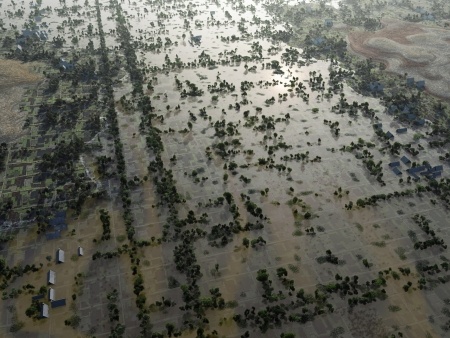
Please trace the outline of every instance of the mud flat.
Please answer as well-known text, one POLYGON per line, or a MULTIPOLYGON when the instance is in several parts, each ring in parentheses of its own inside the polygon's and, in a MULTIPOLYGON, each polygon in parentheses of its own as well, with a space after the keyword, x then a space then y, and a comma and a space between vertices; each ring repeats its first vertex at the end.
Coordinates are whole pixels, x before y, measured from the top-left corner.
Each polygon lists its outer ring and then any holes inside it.
POLYGON ((422 24, 407 22, 395 19, 386 18, 382 20, 383 28, 377 32, 354 31, 348 34, 349 49, 360 55, 380 61, 386 64, 388 71, 400 74, 408 73, 408 77, 414 77, 416 81, 421 80, 426 80, 426 88, 431 94, 450 100, 449 90, 450 86, 450 61, 448 50, 450 43, 450 30, 446 29, 429 27, 422 24))

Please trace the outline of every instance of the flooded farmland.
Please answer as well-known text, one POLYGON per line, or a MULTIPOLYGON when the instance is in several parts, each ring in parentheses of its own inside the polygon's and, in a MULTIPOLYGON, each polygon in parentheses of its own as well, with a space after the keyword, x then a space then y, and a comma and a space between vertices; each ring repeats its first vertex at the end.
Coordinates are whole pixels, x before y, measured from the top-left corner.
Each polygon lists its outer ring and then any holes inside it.
POLYGON ((0 287, 0 337, 445 337, 450 329, 449 221, 450 179, 448 82, 450 5, 443 1, 387 1, 181 0, 25 0, 0 3, 0 109, 0 287))

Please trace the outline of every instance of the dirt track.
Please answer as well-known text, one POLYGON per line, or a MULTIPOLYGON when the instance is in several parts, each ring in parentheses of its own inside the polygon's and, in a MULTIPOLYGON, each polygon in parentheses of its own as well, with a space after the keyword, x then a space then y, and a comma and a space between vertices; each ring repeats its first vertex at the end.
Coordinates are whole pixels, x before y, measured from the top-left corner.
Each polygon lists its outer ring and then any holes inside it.
POLYGON ((406 73, 417 80, 426 80, 426 88, 430 93, 450 100, 450 52, 450 30, 429 27, 418 23, 413 23, 392 19, 382 19, 383 28, 376 32, 353 31, 348 34, 348 41, 350 50, 363 56, 382 62, 387 65, 387 70, 400 74, 406 73))

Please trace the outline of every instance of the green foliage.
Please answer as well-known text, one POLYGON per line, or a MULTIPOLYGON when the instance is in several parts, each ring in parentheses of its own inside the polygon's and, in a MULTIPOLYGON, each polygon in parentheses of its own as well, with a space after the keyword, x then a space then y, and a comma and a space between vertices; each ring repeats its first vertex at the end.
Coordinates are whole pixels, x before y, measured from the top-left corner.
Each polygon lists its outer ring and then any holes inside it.
POLYGON ((116 240, 120 243, 121 243, 126 240, 127 237, 124 235, 120 235, 116 237, 116 240))
POLYGON ((167 277, 167 278, 169 289, 174 289, 180 286, 180 284, 176 278, 172 276, 171 276, 167 277))
POLYGON ((280 338, 295 338, 295 334, 293 333, 281 333, 280 336, 280 338))
POLYGON ((303 233, 300 228, 298 228, 291 234, 294 236, 302 236, 303 234, 303 233))
POLYGON ((25 323, 21 321, 18 321, 14 322, 11 326, 9 331, 12 333, 15 333, 21 330, 25 325, 25 323))
POLYGON ((345 329, 342 327, 341 326, 334 328, 330 333, 330 335, 332 338, 336 338, 344 334, 345 333, 345 329))
POLYGON ((109 240, 111 237, 110 218, 109 212, 108 211, 104 209, 100 209, 100 219, 102 223, 103 231, 103 233, 101 239, 102 241, 109 240))
POLYGON ((81 322, 81 317, 76 314, 74 314, 69 318, 64 321, 64 325, 72 327, 73 329, 77 329, 81 322))
POLYGON ((288 266, 289 270, 293 273, 298 273, 300 270, 298 266, 293 264, 289 264, 288 266))
POLYGON ((277 269, 277 274, 278 278, 286 277, 288 274, 287 270, 285 268, 281 267, 280 267, 278 268, 277 269))
POLYGON ((5 169, 5 165, 8 153, 8 147, 6 143, 4 142, 0 144, 0 172, 1 172, 5 169))
POLYGON ((256 279, 260 282, 266 282, 268 280, 269 276, 266 269, 262 269, 258 270, 256 279))
POLYGON ((383 248, 387 245, 386 244, 385 241, 374 241, 376 242, 372 242, 371 244, 378 247, 383 248))
POLYGON ((397 312, 401 310, 401 308, 399 306, 391 305, 387 308, 389 308, 389 311, 393 312, 397 312))
POLYGON ((406 250, 404 249, 405 248, 399 247, 395 249, 395 251, 401 260, 406 260, 406 258, 407 258, 405 254, 406 250))
POLYGON ((374 264, 369 263, 367 259, 363 259, 362 261, 364 266, 367 268, 369 268, 374 264))

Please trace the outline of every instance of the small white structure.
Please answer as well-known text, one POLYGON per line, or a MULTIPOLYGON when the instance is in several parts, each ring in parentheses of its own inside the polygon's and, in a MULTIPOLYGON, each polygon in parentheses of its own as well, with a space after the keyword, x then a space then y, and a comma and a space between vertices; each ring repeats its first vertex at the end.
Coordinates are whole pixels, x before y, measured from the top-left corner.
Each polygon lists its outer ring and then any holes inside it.
POLYGON ((55 290, 51 288, 49 288, 48 293, 48 300, 50 301, 54 301, 55 299, 55 290))
POLYGON ((40 312, 41 318, 49 318, 49 310, 48 312, 49 308, 48 305, 44 303, 41 303, 41 314, 40 312))
POLYGON ((65 254, 63 250, 59 249, 58 248, 56 255, 56 259, 57 263, 64 263, 65 259, 65 254))
POLYGON ((51 270, 49 270, 47 274, 47 283, 50 284, 54 285, 55 284, 55 280, 56 276, 55 271, 51 270))
POLYGON ((78 247, 77 252, 78 252, 78 256, 83 256, 84 252, 82 247, 78 247))
POLYGON ((74 65, 71 63, 62 58, 60 60, 59 67, 64 71, 70 71, 74 69, 74 65))

